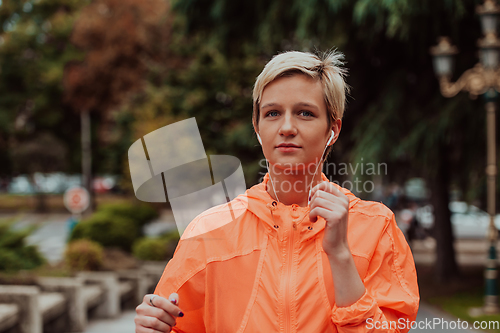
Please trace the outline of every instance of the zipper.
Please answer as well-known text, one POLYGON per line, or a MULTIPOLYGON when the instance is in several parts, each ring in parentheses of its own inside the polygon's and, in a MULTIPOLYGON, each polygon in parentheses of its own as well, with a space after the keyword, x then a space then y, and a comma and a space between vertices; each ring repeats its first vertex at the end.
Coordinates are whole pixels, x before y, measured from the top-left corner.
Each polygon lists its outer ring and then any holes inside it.
MULTIPOLYGON (((287 272, 285 288, 285 333, 291 332, 292 328, 291 319, 291 312, 290 307, 291 309, 290 285, 293 265, 294 249, 294 240, 295 230, 297 230, 297 225, 301 223, 308 214, 308 211, 299 222, 296 222, 296 217, 292 216, 293 220, 292 221, 292 228, 290 228, 289 239, 289 249, 288 254, 289 252, 287 272)), ((294 212, 298 209, 296 207, 291 207, 294 212)))
POLYGON ((293 258, 294 236, 294 228, 290 228, 289 245, 289 256, 286 279, 285 290, 285 332, 291 332, 290 303, 290 284, 291 274, 293 262, 293 258))
MULTIPOLYGON (((291 328, 290 301, 290 283, 292 271, 294 250, 294 234, 298 224, 302 222, 305 217, 308 213, 308 211, 298 223, 293 221, 290 230, 288 240, 288 245, 289 249, 288 254, 288 264, 286 259, 284 260, 284 264, 287 265, 286 270, 286 274, 284 277, 285 281, 284 296, 284 315, 285 333, 291 332, 291 328)), ((269 209, 274 223, 274 228, 278 230, 279 226, 276 222, 273 212, 277 209, 277 203, 278 202, 274 201, 270 204, 266 204, 269 209)), ((292 211, 296 211, 296 207, 292 207, 292 211)))

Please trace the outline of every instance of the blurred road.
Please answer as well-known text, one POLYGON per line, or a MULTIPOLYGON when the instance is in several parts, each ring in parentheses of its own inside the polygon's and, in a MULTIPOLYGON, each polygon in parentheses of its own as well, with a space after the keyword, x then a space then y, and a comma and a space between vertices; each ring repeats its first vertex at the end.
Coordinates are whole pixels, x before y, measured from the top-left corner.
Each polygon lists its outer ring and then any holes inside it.
POLYGON ((26 238, 26 243, 30 245, 36 245, 41 253, 47 260, 51 264, 56 264, 62 260, 69 229, 67 221, 71 216, 71 214, 21 214, 5 216, 1 217, 15 218, 16 222, 13 226, 14 229, 23 229, 30 226, 36 226, 37 228, 31 235, 26 238))

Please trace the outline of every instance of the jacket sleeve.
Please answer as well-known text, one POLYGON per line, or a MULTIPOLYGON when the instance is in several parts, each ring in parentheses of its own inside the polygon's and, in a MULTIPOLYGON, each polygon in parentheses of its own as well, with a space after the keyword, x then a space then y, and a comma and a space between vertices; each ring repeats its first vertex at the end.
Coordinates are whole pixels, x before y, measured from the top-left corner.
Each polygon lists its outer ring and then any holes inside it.
POLYGON ((363 296, 354 303, 346 307, 332 306, 332 321, 337 327, 339 333, 383 332, 396 333, 404 333, 408 332, 417 315, 419 303, 419 296, 415 266, 411 251, 401 231, 396 224, 394 213, 391 218, 387 218, 386 226, 380 238, 375 251, 368 265, 367 273, 363 280, 366 290, 363 296))
POLYGON ((198 242, 195 240, 182 240, 181 238, 177 247, 173 257, 168 263, 158 284, 157 285, 154 293, 167 299, 171 293, 176 292, 179 296, 179 306, 186 316, 180 318, 176 318, 176 326, 173 327, 172 332, 180 333, 193 332, 201 333, 205 332, 204 316, 205 284, 205 271, 203 268, 203 263, 198 256, 194 256, 193 253, 202 252, 198 242))

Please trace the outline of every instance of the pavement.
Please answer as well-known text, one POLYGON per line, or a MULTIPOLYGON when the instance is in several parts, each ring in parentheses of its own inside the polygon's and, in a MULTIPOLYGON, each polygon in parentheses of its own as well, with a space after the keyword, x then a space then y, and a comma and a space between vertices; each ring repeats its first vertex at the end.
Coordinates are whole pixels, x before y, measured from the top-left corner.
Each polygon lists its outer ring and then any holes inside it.
POLYGON ((115 319, 103 319, 91 320, 84 333, 135 333, 135 322, 134 324, 135 310, 127 310, 122 313, 120 317, 115 319))
MULTIPOLYGON (((18 220, 13 227, 19 229, 33 225, 39 227, 27 239, 27 243, 37 245, 40 251, 52 265, 62 260, 66 242, 69 232, 68 219, 72 216, 68 214, 25 214, 16 216, 18 220)), ((457 325, 457 319, 425 303, 421 302, 416 324, 421 328, 410 329, 411 332, 454 332, 458 330, 463 333, 482 332, 478 330, 459 328, 453 329, 453 325, 457 325), (444 325, 444 321, 448 322, 448 330, 444 325)), ((85 333, 135 333, 134 319, 135 315, 135 310, 128 310, 123 312, 119 318, 91 320, 85 333)), ((457 260, 460 265, 485 265, 486 251, 488 244, 482 239, 461 239, 456 241, 457 260)), ((434 251, 435 243, 434 239, 428 238, 424 240, 414 240, 411 246, 416 264, 432 264, 435 259, 434 251)), ((146 226, 145 231, 146 235, 155 235, 175 228, 175 221, 170 211, 165 211, 160 218, 146 226)), ((9 216, 2 215, 0 218, 9 216)), ((498 248, 500 249, 500 242, 498 248)))
POLYGON ((410 329, 410 332, 431 333, 439 332, 444 333, 454 332, 458 331, 464 333, 472 333, 485 332, 483 331, 473 329, 471 324, 460 320, 422 301, 419 306, 419 311, 413 329, 410 329))

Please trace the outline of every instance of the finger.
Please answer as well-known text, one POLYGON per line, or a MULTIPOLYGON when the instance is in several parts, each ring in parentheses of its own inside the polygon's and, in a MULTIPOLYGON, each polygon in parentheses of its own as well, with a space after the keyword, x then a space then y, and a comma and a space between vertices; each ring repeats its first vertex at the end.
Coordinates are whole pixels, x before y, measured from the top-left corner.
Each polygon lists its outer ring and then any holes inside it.
POLYGON ((328 197, 327 193, 331 195, 330 199, 332 200, 335 198, 342 200, 344 204, 348 205, 349 203, 349 198, 333 184, 326 181, 320 184, 319 184, 315 187, 314 191, 311 191, 311 197, 310 201, 312 201, 314 197, 318 192, 323 192, 320 194, 325 195, 328 197))
POLYGON ((321 207, 333 212, 341 211, 345 211, 346 208, 342 200, 340 200, 337 198, 328 193, 327 193, 320 191, 313 199, 311 202, 310 209, 312 210, 317 207, 321 207))
POLYGON ((310 209, 314 209, 313 208, 318 205, 322 205, 324 207, 332 210, 338 208, 347 208, 349 201, 342 197, 335 196, 334 194, 321 190, 317 190, 311 200, 310 205, 310 209))
POLYGON ((171 329, 171 326, 163 322, 157 318, 148 316, 139 315, 135 317, 134 321, 137 327, 138 326, 147 329, 152 329, 154 333, 155 332, 163 332, 167 331, 171 329))
POLYGON ((321 191, 318 191, 311 202, 310 209, 310 219, 313 223, 317 221, 316 215, 311 214, 315 208, 321 208, 325 209, 325 213, 318 215, 326 219, 335 220, 339 218, 348 213, 348 205, 344 201, 339 198, 332 195, 332 194, 321 191))
POLYGON ((318 184, 314 187, 313 188, 311 192, 311 199, 317 191, 320 190, 331 193, 337 196, 343 195, 343 193, 333 184, 327 181, 324 181, 318 184))
POLYGON ((147 328, 142 326, 136 326, 136 328, 135 333, 168 333, 172 331, 169 329, 165 331, 159 331, 151 328, 147 328))
POLYGON ((172 304, 173 302, 173 304, 178 306, 179 304, 179 295, 177 293, 174 293, 170 294, 169 298, 167 299, 169 299, 172 304))
POLYGON ((327 185, 330 182, 323 181, 312 188, 310 195, 310 196, 311 201, 317 191, 320 190, 326 191, 327 185))
POLYGON ((152 317, 157 318, 163 322, 171 326, 175 326, 176 322, 175 318, 177 317, 171 315, 162 309, 160 308, 154 307, 147 303, 144 302, 140 304, 140 305, 136 307, 136 312, 138 316, 143 317, 152 317))
POLYGON ((171 315, 175 317, 182 317, 185 315, 184 314, 179 307, 175 305, 170 301, 163 297, 156 295, 146 295, 144 300, 148 302, 146 303, 151 306, 150 301, 151 297, 155 296, 153 300, 154 307, 156 307, 162 309, 171 315))
POLYGON ((330 193, 320 189, 318 190, 317 190, 311 198, 311 208, 314 203, 314 201, 318 198, 322 198, 328 200, 335 201, 333 200, 338 200, 337 197, 330 193))
POLYGON ((329 211, 330 213, 330 211, 324 208, 320 207, 316 207, 309 212, 309 218, 312 223, 315 223, 317 220, 318 216, 325 218, 325 215, 326 217, 329 211))
POLYGON ((309 220, 313 223, 317 222, 318 218, 318 217, 322 217, 328 224, 330 220, 330 225, 334 225, 341 221, 342 219, 345 215, 346 214, 342 212, 342 208, 333 211, 322 207, 317 207, 312 209, 309 213, 309 220))
POLYGON ((149 313, 144 315, 151 316, 157 318, 163 322, 173 327, 174 326, 176 325, 176 317, 170 314, 162 309, 158 308, 152 308, 149 313))

